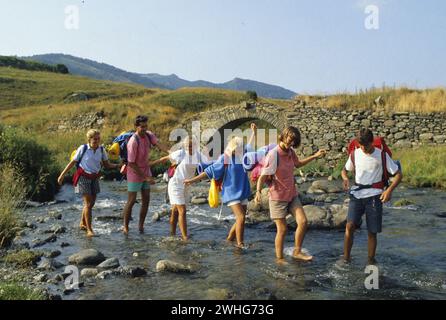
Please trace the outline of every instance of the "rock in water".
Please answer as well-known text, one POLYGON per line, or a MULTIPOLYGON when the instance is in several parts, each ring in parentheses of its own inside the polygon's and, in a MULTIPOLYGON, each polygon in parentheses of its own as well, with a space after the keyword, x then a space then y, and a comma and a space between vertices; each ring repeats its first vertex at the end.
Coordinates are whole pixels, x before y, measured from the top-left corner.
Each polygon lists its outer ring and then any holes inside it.
POLYGON ((69 263, 73 264, 82 265, 93 265, 95 266, 105 260, 105 256, 100 252, 94 249, 87 249, 79 252, 70 256, 69 259, 69 263))
POLYGON ((113 269, 119 267, 120 265, 118 258, 109 258, 98 265, 97 267, 101 269, 113 269))
POLYGON ((312 205, 308 205, 303 207, 306 214, 308 222, 308 226, 315 229, 322 228, 326 228, 330 227, 330 223, 327 219, 327 211, 323 208, 316 206, 312 205))
POLYGON ((347 218, 348 210, 348 206, 346 205, 339 205, 335 204, 330 206, 329 209, 331 213, 331 222, 332 228, 338 229, 343 228, 345 227, 347 218))
POLYGON ((160 260, 156 265, 156 271, 159 272, 163 272, 184 273, 191 273, 195 272, 194 268, 192 266, 183 264, 168 260, 160 260))
POLYGON ((81 277, 88 278, 95 277, 98 273, 98 269, 94 268, 83 268, 81 272, 81 277))

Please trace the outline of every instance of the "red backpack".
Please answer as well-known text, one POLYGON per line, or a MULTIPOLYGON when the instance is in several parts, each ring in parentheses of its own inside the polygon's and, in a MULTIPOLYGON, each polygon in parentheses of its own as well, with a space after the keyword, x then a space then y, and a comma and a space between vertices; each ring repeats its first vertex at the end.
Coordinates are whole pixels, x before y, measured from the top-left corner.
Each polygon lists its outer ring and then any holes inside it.
MULTIPOLYGON (((381 150, 381 157, 382 161, 383 171, 382 181, 372 184, 371 188, 384 189, 389 186, 389 174, 387 170, 387 163, 386 152, 392 158, 392 152, 385 142, 384 138, 380 137, 375 137, 373 142, 373 146, 381 150)), ((347 150, 348 154, 351 160, 355 169, 355 155, 354 151, 360 147, 359 141, 357 139, 353 139, 349 144, 347 150)))

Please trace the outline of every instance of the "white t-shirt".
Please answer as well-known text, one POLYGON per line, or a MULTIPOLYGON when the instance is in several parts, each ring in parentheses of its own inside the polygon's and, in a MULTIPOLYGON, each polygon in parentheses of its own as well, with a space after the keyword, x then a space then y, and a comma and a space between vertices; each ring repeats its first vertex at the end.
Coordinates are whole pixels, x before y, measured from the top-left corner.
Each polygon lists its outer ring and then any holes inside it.
MULTIPOLYGON (((346 171, 355 171, 355 180, 356 184, 365 185, 370 185, 381 182, 382 180, 383 171, 381 149, 375 148, 374 152, 370 155, 363 152, 361 148, 357 148, 355 151, 355 166, 354 166, 350 156, 345 166, 346 171)), ((383 189, 372 188, 369 188, 351 192, 357 199, 361 199, 378 195, 382 193, 383 189)), ((387 171, 392 175, 396 174, 399 169, 398 165, 397 165, 386 152, 386 161, 387 171)))
POLYGON ((190 154, 184 150, 181 149, 171 153, 169 156, 174 163, 178 164, 175 170, 175 175, 171 178, 175 184, 179 184, 183 185, 184 180, 193 178, 197 167, 198 163, 203 162, 208 162, 208 159, 202 153, 198 152, 195 153, 195 156, 190 154))
MULTIPOLYGON (((80 167, 89 174, 94 174, 98 173, 101 169, 101 165, 102 161, 108 160, 108 155, 103 146, 100 146, 95 150, 92 149, 88 143, 87 145, 87 149, 84 154, 80 163, 80 167)), ((82 152, 84 148, 84 145, 81 145, 77 150, 73 160, 79 162, 82 152)))

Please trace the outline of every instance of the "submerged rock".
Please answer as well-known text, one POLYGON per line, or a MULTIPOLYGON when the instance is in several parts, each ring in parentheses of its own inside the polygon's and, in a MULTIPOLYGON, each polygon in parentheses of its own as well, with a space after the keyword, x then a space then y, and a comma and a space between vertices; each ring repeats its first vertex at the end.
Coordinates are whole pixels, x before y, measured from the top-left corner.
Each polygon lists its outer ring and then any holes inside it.
POLYGON ((156 267, 156 271, 159 272, 164 272, 183 273, 192 273, 196 271, 194 267, 190 265, 187 265, 168 260, 161 260, 157 262, 156 267))
POLYGON ((229 291, 228 289, 222 288, 211 288, 207 290, 206 294, 206 298, 209 300, 226 300, 230 299, 234 297, 234 293, 229 291))
POLYGON ((111 269, 118 268, 120 265, 119 259, 117 258, 110 258, 97 265, 97 268, 104 269, 111 269))
POLYGON ((96 265, 104 261, 105 260, 105 256, 100 252, 95 249, 87 249, 79 252, 70 256, 68 260, 69 260, 69 263, 80 265, 96 265))
POLYGON ((117 270, 120 274, 130 276, 135 278, 136 277, 142 277, 146 275, 147 273, 148 272, 144 269, 140 267, 132 266, 124 266, 126 267, 121 267, 117 270))

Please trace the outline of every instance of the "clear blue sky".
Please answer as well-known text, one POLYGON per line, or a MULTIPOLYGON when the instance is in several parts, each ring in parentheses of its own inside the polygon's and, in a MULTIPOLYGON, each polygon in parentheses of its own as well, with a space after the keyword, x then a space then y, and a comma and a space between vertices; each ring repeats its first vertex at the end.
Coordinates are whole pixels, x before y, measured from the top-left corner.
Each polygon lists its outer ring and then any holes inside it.
POLYGON ((129 1, 83 0, 46 0, 42 1, 18 0, 0 0, 0 55, 27 55, 49 53, 65 53, 107 63, 129 71, 144 73, 176 74, 189 80, 202 79, 217 82, 224 82, 236 77, 253 79, 283 86, 298 92, 316 93, 336 92, 386 84, 422 87, 446 86, 446 0, 301 0, 133 0, 129 1), (363 26, 366 15, 364 9, 367 4, 377 4, 380 10, 380 30, 368 30, 363 26), (80 13, 79 30, 67 30, 64 26, 66 5, 79 5, 80 13))

